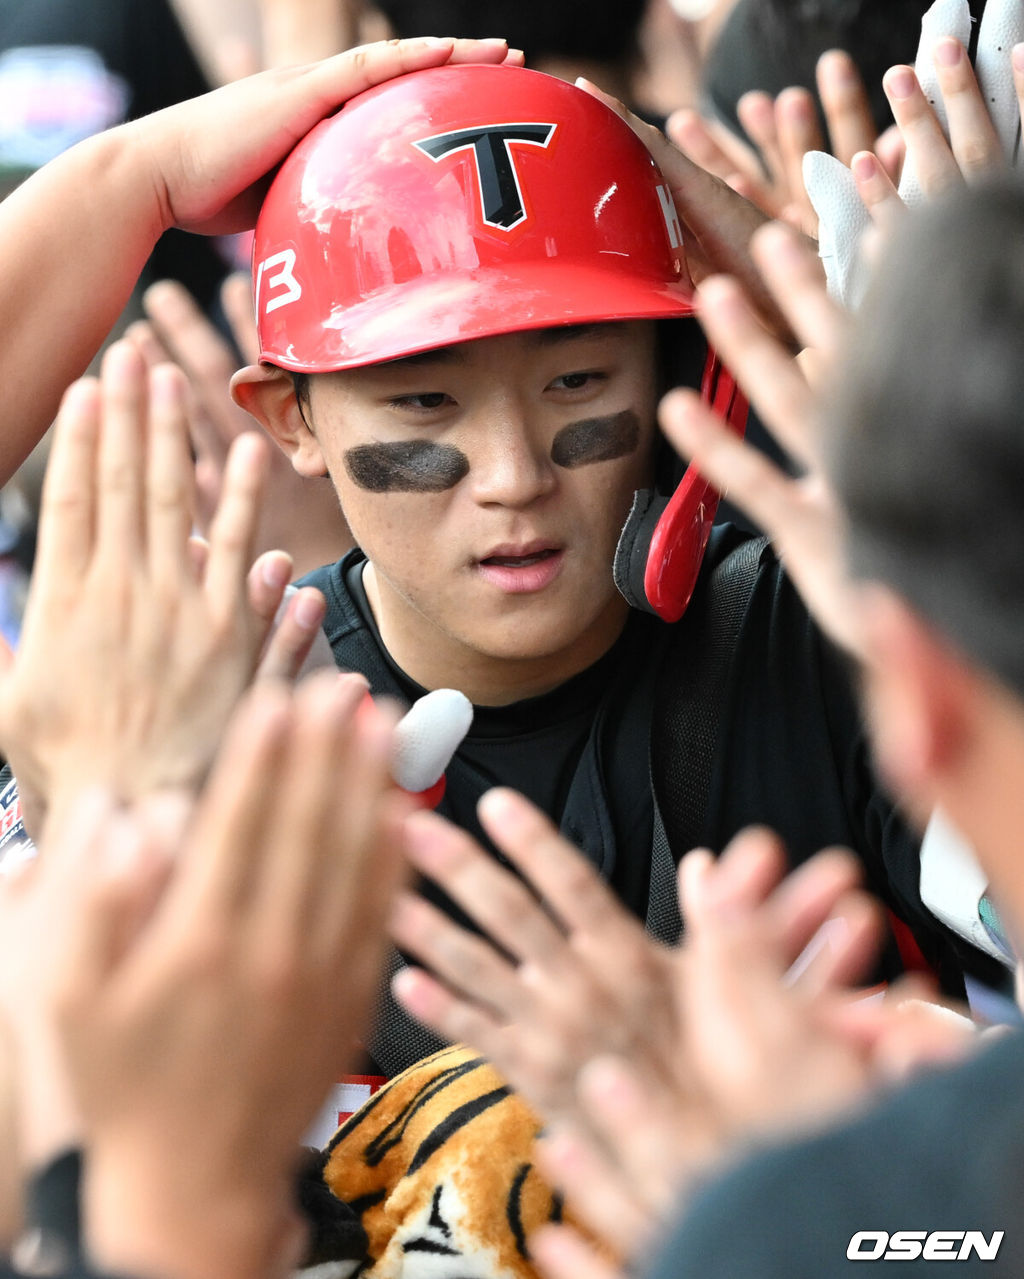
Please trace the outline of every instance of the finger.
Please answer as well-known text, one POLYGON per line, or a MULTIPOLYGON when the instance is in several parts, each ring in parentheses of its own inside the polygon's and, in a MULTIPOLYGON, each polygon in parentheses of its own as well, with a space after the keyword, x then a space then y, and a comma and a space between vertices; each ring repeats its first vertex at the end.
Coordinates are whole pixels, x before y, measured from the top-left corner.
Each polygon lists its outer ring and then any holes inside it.
POLYGON ((494 39, 484 40, 455 39, 450 37, 419 37, 368 44, 354 48, 309 68, 320 93, 310 101, 309 91, 296 86, 296 97, 305 110, 294 123, 295 138, 301 138, 322 117, 348 99, 380 83, 400 75, 450 62, 500 63, 508 54, 507 41, 494 39))
POLYGON ((276 802, 276 788, 268 786, 268 779, 277 777, 291 727, 291 704, 285 691, 275 684, 264 684, 246 694, 228 725, 208 782, 198 803, 194 828, 187 847, 182 870, 171 890, 185 898, 198 926, 200 922, 210 929, 209 945, 217 944, 216 933, 231 926, 249 897, 260 872, 260 860, 268 852, 265 837, 270 811, 276 802))
POLYGON ((663 1215, 673 1200, 686 1158, 681 1143, 685 1139, 690 1160, 701 1160, 707 1153, 706 1135, 691 1115, 684 1129, 678 1110, 680 1099, 677 1095, 652 1097, 652 1083, 641 1078, 622 1057, 604 1056, 592 1059, 583 1066, 578 1076, 578 1090, 588 1118, 601 1138, 628 1174, 644 1207, 657 1219, 663 1215))
POLYGON ((105 354, 101 371, 102 422, 99 443, 99 486, 97 520, 97 549, 101 555, 118 559, 130 557, 141 548, 145 535, 143 499, 147 427, 146 420, 146 371, 141 355, 127 343, 117 342, 105 354))
POLYGON ((691 913, 698 910, 704 889, 704 882, 715 861, 714 854, 707 848, 698 848, 689 851, 681 858, 677 872, 677 882, 681 915, 685 923, 691 913))
POLYGON ((816 82, 828 129, 831 153, 848 166, 858 151, 872 149, 876 131, 868 96, 863 80, 852 58, 844 50, 834 49, 821 54, 816 67, 816 82))
MULTIPOLYGON (((359 672, 342 675, 333 670, 321 676, 326 685, 333 681, 357 690, 358 697, 342 706, 336 693, 334 740, 327 742, 324 757, 325 814, 322 841, 329 851, 324 864, 329 877, 326 888, 319 894, 320 932, 329 946, 339 921, 346 914, 368 929, 368 939, 379 953, 384 938, 383 917, 386 903, 378 894, 400 874, 399 832, 394 817, 397 812, 407 813, 406 798, 396 793, 390 770, 394 733, 401 712, 390 703, 375 704, 368 698, 368 682, 359 672), (375 888, 374 911, 360 898, 368 876, 372 876, 375 859, 379 859, 380 884, 375 888), (372 922, 379 917, 380 929, 372 922)), ((317 699, 315 677, 311 677, 299 688, 299 703, 317 699)), ((300 754, 299 767, 304 767, 300 754)))
POLYGON ((275 679, 291 681, 297 678, 319 633, 326 611, 326 602, 321 592, 309 586, 298 591, 286 602, 282 615, 271 633, 256 673, 256 679, 275 679))
POLYGON ((221 287, 221 303, 231 329, 232 334, 244 364, 257 364, 259 357, 259 346, 252 295, 252 278, 250 272, 237 271, 227 277, 221 287))
POLYGON ((845 312, 827 295, 820 263, 807 239, 780 222, 766 226, 756 233, 751 242, 752 256, 802 346, 821 351, 827 356, 838 351, 845 327, 845 312))
POLYGON ((935 113, 925 96, 912 69, 908 66, 900 65, 889 69, 883 78, 883 87, 906 147, 906 159, 900 190, 905 199, 905 189, 915 180, 926 195, 935 195, 962 182, 960 172, 935 113))
POLYGON ((210 527, 208 559, 205 576, 206 594, 212 605, 223 611, 232 611, 240 605, 247 588, 247 575, 253 556, 253 545, 264 493, 268 460, 266 441, 248 431, 233 442, 226 465, 222 495, 210 527))
POLYGON ((412 1017, 448 1042, 467 1043, 499 1063, 503 1057, 498 1037, 505 1024, 504 1018, 478 1002, 460 996, 437 979, 414 967, 403 967, 392 979, 391 986, 395 999, 412 1017))
POLYGON ((904 1001, 899 1005, 884 1034, 880 1036, 875 1046, 874 1063, 882 1078, 893 1084, 902 1083, 925 1068, 952 1065, 962 1060, 983 1047, 984 1042, 973 1022, 950 1009, 924 1001, 904 1001))
POLYGON ((83 379, 71 385, 65 394, 56 421, 56 430, 43 484, 34 577, 34 594, 41 597, 52 590, 62 593, 68 583, 84 578, 91 558, 95 531, 98 448, 101 414, 100 384, 94 379, 83 379))
POLYGON ((769 186, 745 173, 735 171, 726 175, 724 180, 730 188, 745 199, 755 204, 771 217, 782 217, 789 206, 781 204, 769 186))
POLYGON ((884 936, 884 915, 879 905, 866 893, 854 892, 845 895, 838 901, 831 915, 821 926, 786 973, 786 983, 796 986, 805 998, 814 1000, 826 991, 853 987, 863 979, 878 956, 884 936))
POLYGON ((655 1221, 636 1193, 623 1172, 576 1129, 560 1124, 547 1131, 535 1145, 535 1157, 542 1174, 563 1192, 574 1212, 595 1235, 621 1255, 634 1255, 647 1239, 655 1221))
POLYGON ((841 898, 850 893, 862 882, 860 863, 847 850, 836 848, 821 851, 787 875, 773 894, 766 911, 767 926, 774 941, 780 947, 786 963, 792 963, 833 911, 841 898))
POLYGON ((898 127, 894 124, 884 131, 875 141, 873 149, 893 183, 899 182, 905 156, 905 149, 903 140, 898 127))
POLYGON ((884 229, 892 228, 907 210, 900 198, 895 185, 881 160, 872 151, 860 151, 852 158, 851 167, 859 196, 875 222, 884 229))
POLYGON ((715 119, 710 119, 703 121, 711 136, 726 155, 733 157, 734 168, 763 178, 763 170, 758 157, 752 148, 726 125, 715 119))
POLYGON ((548 1279, 626 1279, 625 1272, 601 1256, 576 1230, 569 1226, 548 1224, 534 1232, 529 1239, 530 1257, 548 1279))
POLYGON ((202 536, 194 535, 188 539, 186 550, 187 561, 196 581, 201 581, 205 575, 209 552, 209 543, 202 536))
POLYGON ((195 416, 194 425, 198 435, 197 446, 213 450, 214 456, 222 456, 233 439, 240 431, 251 426, 246 414, 232 402, 229 391, 229 383, 236 366, 236 360, 228 345, 206 317, 186 288, 175 281, 160 281, 145 291, 143 303, 147 313, 174 359, 183 369, 191 382, 200 411, 195 416))
POLYGON ((185 404, 187 388, 183 374, 173 365, 163 364, 154 368, 149 375, 149 442, 146 483, 147 539, 150 565, 156 581, 167 584, 180 582, 187 569, 187 546, 191 525, 192 466, 188 445, 188 432, 185 404))
MULTIPOLYGON (((411 864, 445 891, 493 941, 519 960, 527 960, 543 969, 561 970, 567 961, 565 937, 527 886, 480 848, 468 834, 431 812, 417 813, 406 826, 406 850, 411 864)), ((417 949, 416 953, 435 966, 435 957, 417 949)))
POLYGON ((784 539, 792 524, 794 482, 761 452, 740 440, 702 401, 698 393, 678 389, 665 396, 659 408, 659 421, 666 436, 683 457, 687 457, 703 476, 724 495, 741 507, 753 523, 774 538, 784 539))
POLYGON ((349 891, 349 909, 344 917, 347 922, 346 935, 339 935, 335 949, 338 982, 345 982, 349 1033, 361 1031, 375 1000, 379 1000, 382 970, 389 943, 387 923, 394 901, 406 877, 406 864, 402 855, 401 833, 412 803, 408 796, 392 791, 380 803, 377 832, 371 845, 365 847, 365 854, 356 861, 349 891))
POLYGON ((139 320, 126 328, 123 338, 137 349, 146 364, 147 368, 151 369, 162 363, 173 362, 171 354, 159 339, 152 325, 146 321, 139 320))
POLYGON ((249 608, 267 627, 273 623, 291 578, 293 565, 291 558, 285 551, 271 550, 260 555, 253 564, 247 575, 247 592, 249 608))
POLYGON ((297 945, 308 946, 312 955, 329 948, 331 932, 320 927, 324 910, 336 926, 351 904, 338 887, 347 883, 350 857, 361 856, 373 808, 382 790, 387 767, 377 759, 373 734, 364 734, 363 750, 374 750, 373 766, 352 753, 356 712, 369 687, 363 676, 323 672, 306 682, 292 700, 291 726, 276 777, 276 801, 259 838, 269 846, 262 860, 263 872, 256 884, 256 924, 269 955, 290 955, 297 945), (337 791, 343 791, 348 802, 338 830, 334 827, 337 791))
POLYGON ((945 38, 936 42, 933 52, 935 66, 947 113, 951 148, 962 175, 970 184, 1005 168, 1003 149, 964 47, 955 39, 945 38))
POLYGON ((787 180, 787 173, 779 143, 774 103, 771 95, 760 90, 752 90, 742 95, 736 106, 737 116, 748 136, 760 153, 762 161, 770 177, 777 199, 783 202, 790 198, 791 192, 787 180))
POLYGON ((731 840, 719 858, 704 869, 696 898, 690 885, 691 928, 699 930, 708 921, 745 915, 760 906, 785 875, 787 863, 785 847, 777 835, 767 828, 751 827, 742 831, 731 840))
POLYGON ((791 86, 778 95, 775 105, 776 127, 780 155, 786 177, 786 188, 790 195, 790 201, 799 205, 803 212, 801 224, 811 234, 816 227, 817 220, 804 189, 802 170, 803 156, 810 151, 822 150, 824 145, 819 126, 813 97, 808 90, 791 86))
MULTIPOLYGON (((762 419, 788 453, 805 466, 814 462, 813 425, 814 397, 803 376, 786 349, 766 332, 755 317, 744 294, 735 282, 725 277, 710 277, 698 289, 699 317, 710 342, 756 407, 762 419)), ((666 408, 682 392, 674 392, 662 402, 660 420, 672 439, 670 423, 678 427, 681 418, 666 408)), ((718 441, 712 463, 725 457, 726 442, 718 441)), ((728 475, 717 472, 712 482, 730 487, 728 475)), ((707 445, 715 442, 706 437, 701 443, 707 445)), ((739 437, 733 436, 736 444, 742 446, 739 437)), ((731 456, 739 456, 738 450, 731 450, 731 456)))
POLYGON ((1021 133, 1021 117, 1013 86, 1012 56, 1007 55, 1024 36, 1024 8, 1018 0, 987 4, 979 29, 974 59, 975 74, 999 141, 1002 157, 1011 165, 1017 164, 1021 133))
MULTIPOLYGON (((692 108, 682 108, 673 113, 670 122, 669 135, 674 143, 696 164, 723 179, 728 179, 738 168, 735 156, 727 153, 712 134, 706 121, 692 108)), ((743 166, 742 171, 749 176, 756 174, 756 160, 751 156, 751 169, 743 166)))
POLYGON ((618 900, 578 849, 565 840, 546 816, 522 796, 507 788, 493 788, 479 800, 478 813, 484 829, 497 846, 517 867, 567 928, 614 935, 624 930, 629 934, 643 932, 624 911, 618 900))

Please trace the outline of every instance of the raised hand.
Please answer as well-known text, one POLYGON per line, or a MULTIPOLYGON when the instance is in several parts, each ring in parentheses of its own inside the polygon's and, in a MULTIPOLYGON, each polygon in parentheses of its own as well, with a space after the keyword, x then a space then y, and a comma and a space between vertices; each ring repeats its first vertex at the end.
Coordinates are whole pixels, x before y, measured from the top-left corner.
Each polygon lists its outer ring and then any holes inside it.
POLYGON ((582 78, 576 84, 603 102, 623 118, 646 146, 668 183, 684 233, 687 265, 693 282, 698 283, 710 274, 727 271, 741 280, 766 323, 783 332, 786 327, 774 300, 767 291, 750 257, 749 246, 752 234, 768 220, 768 216, 753 203, 733 190, 721 179, 693 162, 658 129, 640 119, 623 104, 582 78))
POLYGON ((815 348, 804 352, 804 363, 763 329, 746 296, 734 280, 717 276, 698 287, 699 318, 712 343, 786 453, 806 469, 794 479, 727 429, 695 392, 675 389, 662 402, 659 419, 667 436, 698 469, 771 537, 775 549, 819 626, 836 642, 856 656, 862 649, 857 607, 842 563, 838 517, 833 495, 819 465, 818 394, 806 371, 810 365, 827 369, 841 343, 846 317, 827 297, 819 265, 812 250, 796 232, 778 223, 759 231, 752 242, 752 253, 770 290, 801 343, 815 348))
POLYGON ((597 1052, 620 1051, 632 1053, 647 1071, 665 1072, 675 1035, 669 993, 669 952, 649 938, 576 849, 569 845, 542 814, 515 792, 495 789, 482 799, 479 814, 487 832, 527 882, 502 867, 466 834, 433 814, 419 814, 406 825, 406 850, 412 865, 446 891, 487 935, 469 933, 411 891, 400 897, 391 926, 396 943, 430 967, 435 976, 415 969, 403 969, 394 980, 395 994, 406 1009, 445 1038, 465 1041, 482 1051, 546 1119, 575 1112, 575 1076, 581 1062, 597 1052))
POLYGON ((450 62, 523 60, 503 42, 424 38, 365 45, 312 65, 265 72, 90 138, 37 172, 0 205, 0 234, 7 248, 0 273, 0 310, 6 332, 0 362, 6 392, 4 433, 0 439, 0 481, 6 481, 50 425, 65 387, 80 375, 121 312, 160 233, 174 225, 215 234, 252 227, 270 173, 314 125, 360 91, 407 72, 450 62), (54 317, 59 317, 60 342, 53 342, 54 317))
POLYGON ((819 216, 822 250, 832 294, 849 305, 855 305, 864 291, 863 242, 869 223, 864 210, 883 228, 907 206, 917 204, 965 181, 975 182, 1018 162, 1024 83, 1024 6, 1020 0, 988 0, 978 34, 977 69, 972 69, 966 50, 970 32, 970 14, 965 0, 938 0, 922 19, 922 37, 915 66, 899 65, 888 70, 883 83, 906 154, 898 191, 877 158, 862 150, 850 160, 851 173, 811 152, 805 161, 804 175, 808 193, 819 216))
MULTIPOLYGON (((139 323, 125 335, 137 345, 151 367, 170 357, 188 376, 191 390, 188 399, 190 437, 195 456, 196 526, 205 537, 220 499, 228 453, 233 441, 247 431, 262 434, 253 418, 233 402, 228 385, 237 365, 235 353, 180 283, 165 280, 148 288, 143 301, 150 324, 139 323)), ((291 555, 295 577, 336 560, 352 546, 352 538, 329 479, 301 477, 280 450, 271 445, 262 512, 255 539, 256 552, 279 548, 291 555)), ((227 278, 222 289, 222 302, 244 363, 258 360, 250 278, 240 273, 227 278)))
MULTIPOLYGON (((736 112, 750 139, 756 144, 763 162, 720 123, 704 120, 692 108, 673 113, 667 124, 668 135, 690 159, 729 184, 771 217, 784 218, 811 235, 816 235, 818 217, 808 198, 802 171, 803 156, 808 152, 825 150, 811 93, 793 86, 772 99, 769 94, 754 89, 740 98, 736 112)), ((876 146, 876 132, 864 84, 852 59, 843 50, 829 50, 819 59, 816 76, 832 154, 847 166, 857 152, 876 146)))
MULTIPOLYGON (((17 656, 8 654, 0 678, 0 741, 22 788, 32 834, 38 836, 42 814, 88 784, 105 784, 126 800, 167 785, 197 785, 208 768, 227 718, 254 673, 290 574, 289 557, 272 551, 253 564, 252 548, 264 483, 267 445, 250 432, 234 443, 226 468, 222 498, 210 527, 209 544, 198 547, 190 541, 192 470, 185 413, 186 386, 180 372, 166 364, 147 375, 138 353, 119 343, 106 354, 100 382, 86 380, 71 387, 62 406, 43 496, 36 569, 17 656)), ((294 669, 318 630, 323 611, 322 596, 309 589, 291 600, 284 623, 266 653, 269 668, 282 675, 294 669)))
POLYGON ((301 1137, 354 1046, 378 984, 385 912, 400 870, 396 836, 405 805, 388 780, 391 720, 362 705, 366 685, 361 677, 330 674, 311 679, 295 693, 265 684, 251 693, 233 722, 187 828, 169 835, 167 821, 144 804, 120 813, 109 793, 88 793, 52 828, 40 861, 21 873, 43 886, 52 915, 48 986, 37 994, 56 1024, 88 1154, 83 1200, 84 1231, 91 1259, 107 1270, 187 1277, 276 1274, 297 1233, 290 1181, 301 1137))
POLYGON ((785 878, 785 850, 769 831, 751 830, 737 836, 716 863, 705 850, 690 854, 681 867, 681 903, 688 924, 683 944, 672 963, 676 1035, 671 1078, 644 1075, 628 1057, 603 1056, 584 1064, 578 1079, 579 1104, 586 1124, 557 1122, 540 1146, 539 1160, 549 1178, 563 1189, 579 1218, 619 1255, 637 1259, 668 1209, 717 1163, 765 1131, 810 1123, 847 1104, 867 1087, 866 1050, 841 1038, 816 1040, 807 1027, 834 1005, 844 1006, 849 983, 857 979, 876 942, 875 913, 865 899, 852 894, 859 874, 852 856, 824 852, 785 878), (831 1050, 840 1064, 821 1075, 817 1068, 831 1050), (754 1007, 759 992, 765 994, 765 1009, 754 1007), (791 1001, 808 1023, 788 1007, 791 1001))

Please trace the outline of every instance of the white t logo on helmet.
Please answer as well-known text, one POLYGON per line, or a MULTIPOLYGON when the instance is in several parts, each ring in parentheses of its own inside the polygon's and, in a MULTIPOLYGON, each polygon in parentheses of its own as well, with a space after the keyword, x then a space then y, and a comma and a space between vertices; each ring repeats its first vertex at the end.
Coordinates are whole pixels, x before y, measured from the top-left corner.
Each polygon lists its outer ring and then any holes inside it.
POLYGON ((552 123, 521 123, 474 127, 441 134, 415 142, 414 146, 436 163, 455 151, 472 150, 477 173, 483 219, 486 224, 500 230, 509 231, 528 218, 510 143, 524 144, 547 148, 557 126, 552 123))

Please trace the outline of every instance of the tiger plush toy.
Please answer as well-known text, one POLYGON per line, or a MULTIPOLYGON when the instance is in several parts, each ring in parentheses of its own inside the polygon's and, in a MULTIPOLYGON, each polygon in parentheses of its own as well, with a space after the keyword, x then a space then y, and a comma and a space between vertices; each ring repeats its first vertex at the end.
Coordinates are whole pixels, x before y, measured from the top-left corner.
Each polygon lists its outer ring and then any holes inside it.
POLYGON ((544 1223, 562 1220, 562 1201, 542 1179, 532 1162, 532 1147, 542 1125, 526 1103, 506 1085, 488 1061, 461 1045, 440 1050, 394 1078, 344 1123, 321 1155, 320 1172, 323 1182, 366 1232, 361 1258, 301 1272, 305 1276, 371 1279, 537 1279, 526 1248, 529 1235, 544 1223))

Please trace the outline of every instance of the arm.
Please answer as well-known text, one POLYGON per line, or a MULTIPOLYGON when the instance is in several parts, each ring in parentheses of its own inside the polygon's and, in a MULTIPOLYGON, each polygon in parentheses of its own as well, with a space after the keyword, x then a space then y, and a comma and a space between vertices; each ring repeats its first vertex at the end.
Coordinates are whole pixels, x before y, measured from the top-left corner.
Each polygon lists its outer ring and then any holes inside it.
POLYGON ((362 0, 259 0, 265 66, 272 67, 310 61, 329 56, 358 43, 362 0))
MULTIPOLYGON (((189 378, 191 390, 188 403, 191 443, 195 455, 196 525, 205 537, 222 491, 226 458, 234 440, 247 433, 262 434, 251 416, 233 403, 228 386, 237 365, 235 353, 184 288, 174 281, 162 281, 148 289, 143 300, 150 323, 133 325, 126 334, 140 349, 150 367, 171 357, 189 378)), ((265 499, 255 543, 256 550, 283 549, 292 557, 294 578, 340 558, 352 545, 352 539, 330 479, 302 477, 293 469, 283 452, 271 445, 265 499)), ((220 297, 237 345, 246 364, 259 360, 249 275, 236 274, 225 280, 220 297)))
POLYGON ((240 230, 253 225, 265 177, 313 125, 351 96, 394 75, 454 60, 502 61, 508 52, 504 43, 422 39, 367 46, 310 66, 267 72, 88 139, 39 171, 0 205, 0 235, 6 247, 0 278, 0 310, 5 337, 0 347, 0 375, 6 390, 4 431, 0 443, 0 480, 8 479, 51 422, 65 386, 81 373, 126 303, 140 271, 160 234, 171 226, 217 233, 240 230))
MULTIPOLYGON (((38 839, 44 815, 87 784, 105 784, 127 799, 167 785, 196 786, 205 775, 227 718, 255 671, 291 570, 288 556, 271 551, 252 564, 252 547, 264 481, 267 445, 250 433, 236 443, 227 462, 223 492, 211 525, 209 543, 198 547, 190 538, 192 469, 184 409, 186 388, 178 371, 166 364, 147 377, 140 357, 124 342, 109 349, 100 380, 75 383, 62 404, 42 505, 37 562, 19 650, 0 670, 0 738, 21 788, 29 830, 38 839)), ((322 618, 323 600, 310 589, 296 594, 265 655, 275 672, 284 674, 304 657, 322 618)))
POLYGON ((398 872, 395 831, 402 807, 388 780, 390 720, 360 709, 366 682, 331 674, 311 681, 295 695, 266 685, 253 694, 234 722, 197 809, 169 822, 165 805, 119 810, 108 792, 89 791, 53 829, 44 854, 28 874, 37 919, 46 922, 53 943, 32 987, 33 1005, 57 1026, 89 1153, 83 1192, 84 1235, 90 1260, 100 1269, 183 1278, 277 1275, 302 1243, 291 1195, 291 1175, 302 1134, 350 1053, 376 988, 385 910, 398 872))

